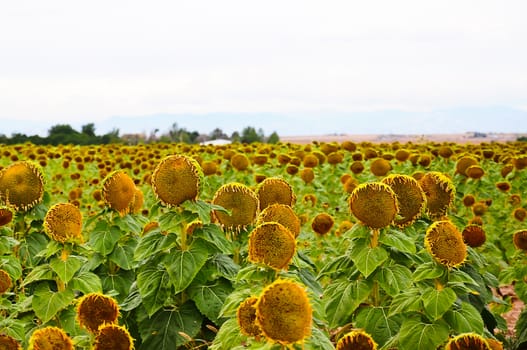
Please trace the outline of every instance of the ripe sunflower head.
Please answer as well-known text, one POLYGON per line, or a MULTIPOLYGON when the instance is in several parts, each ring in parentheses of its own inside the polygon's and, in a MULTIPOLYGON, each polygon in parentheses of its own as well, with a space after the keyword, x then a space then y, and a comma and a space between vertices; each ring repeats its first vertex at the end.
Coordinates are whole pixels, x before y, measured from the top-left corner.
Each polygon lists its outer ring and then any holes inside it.
POLYGON ((474 248, 482 246, 486 240, 486 234, 482 226, 473 224, 466 226, 462 232, 463 239, 467 245, 474 248))
POLYGON ((392 167, 389 161, 383 158, 376 158, 370 165, 370 171, 376 176, 386 176, 391 169, 392 169, 392 167))
POLYGON ((12 284, 11 278, 9 274, 4 270, 0 269, 0 295, 4 293, 11 288, 12 284))
POLYGON ((295 238, 300 234, 300 221, 298 217, 291 207, 287 205, 283 204, 272 204, 266 208, 258 215, 257 226, 266 222, 277 222, 281 224, 288 229, 289 229, 295 238))
POLYGON ((517 230, 513 235, 513 242, 516 248, 522 250, 527 251, 527 230, 517 230))
POLYGON ((0 334, 0 349, 3 350, 22 350, 22 348, 20 344, 17 340, 10 336, 5 334, 0 334))
POLYGON ((393 223, 400 227, 405 227, 412 224, 417 218, 419 218, 426 204, 425 199, 426 199, 425 195, 418 182, 412 176, 397 174, 393 174, 383 179, 382 182, 388 185, 395 193, 397 197, 399 208, 398 216, 393 223))
POLYGON ((250 262, 257 263, 262 263, 276 270, 287 269, 295 252, 296 244, 295 238, 289 230, 281 224, 274 222, 266 222, 254 228, 249 237, 249 253, 248 257, 250 262))
POLYGON ((61 329, 56 327, 46 327, 34 331, 30 338, 29 342, 29 346, 28 350, 74 350, 72 339, 61 329))
POLYGON ((15 213, 13 209, 11 207, 7 206, 0 206, 0 226, 3 226, 9 224, 13 220, 15 213))
POLYGON ((313 220, 311 226, 314 232, 320 235, 324 235, 330 231, 334 224, 334 220, 332 216, 326 213, 319 213, 313 220))
POLYGON ((261 331, 260 327, 256 323, 256 310, 255 305, 259 299, 255 297, 249 297, 241 303, 237 310, 237 322, 239 326, 241 331, 244 335, 249 336, 257 337, 261 335, 261 331))
POLYGON ((48 211, 44 219, 44 230, 49 237, 57 242, 63 243, 73 241, 83 242, 82 229, 82 214, 78 207, 70 203, 59 203, 52 206, 48 211))
POLYGON ((8 166, 0 171, 0 201, 4 202, 9 206, 13 207, 17 211, 27 211, 33 208, 34 206, 42 201, 44 190, 44 182, 41 168, 39 166, 27 161, 19 161, 8 166))
POLYGON ((249 166, 249 160, 245 154, 240 153, 236 153, 231 157, 230 162, 233 168, 239 171, 243 171, 247 169, 249 166))
POLYGON ((479 164, 477 159, 471 156, 463 156, 457 160, 456 165, 456 169, 455 173, 460 175, 467 176, 466 171, 470 166, 478 165, 479 164))
POLYGON ((451 179, 439 172, 428 172, 418 181, 425 194, 426 198, 427 212, 434 219, 441 218, 446 214, 448 209, 453 203, 455 196, 455 189, 451 179))
POLYGON ((89 293, 79 299, 76 311, 77 316, 76 317, 81 327, 83 327, 93 334, 97 333, 100 326, 104 324, 111 324, 116 323, 119 315, 119 308, 117 302, 111 297, 98 293, 89 293))
POLYGON ((118 170, 110 173, 103 181, 102 197, 106 205, 112 209, 117 211, 121 215, 125 215, 129 213, 131 209, 136 193, 136 187, 134 182, 127 173, 122 170, 118 170))
POLYGON ((230 215, 224 212, 218 211, 213 211, 214 215, 221 225, 229 229, 237 230, 253 223, 257 217, 259 204, 257 196, 250 188, 243 184, 239 183, 230 183, 222 186, 217 190, 212 201, 213 204, 221 206, 231 212, 230 215))
POLYGON ((356 187, 349 198, 349 204, 352 214, 364 224, 373 229, 379 229, 390 225, 394 220, 398 212, 398 205, 395 192, 386 184, 378 182, 371 182, 362 184, 356 187))
POLYGON ((465 261, 467 254, 467 247, 463 240, 462 234, 458 230, 451 222, 446 220, 433 222, 427 229, 425 237, 425 246, 427 250, 434 259, 441 264, 448 267, 453 267, 460 266, 465 261))
POLYGON ((93 350, 134 350, 134 344, 133 339, 126 328, 122 326, 115 324, 102 324, 99 328, 96 334, 94 343, 93 350))
POLYGON ((377 350, 377 344, 369 334, 364 331, 360 329, 354 329, 339 339, 336 346, 336 350, 351 350, 355 349, 364 350, 377 350))
POLYGON ((268 177, 258 185, 256 192, 259 200, 261 210, 265 209, 269 205, 277 203, 286 205, 293 206, 296 199, 293 190, 291 186, 288 182, 283 179, 275 177, 268 177))
POLYGON ((446 345, 444 350, 492 350, 489 345, 485 338, 477 334, 473 333, 464 333, 450 339, 446 345))

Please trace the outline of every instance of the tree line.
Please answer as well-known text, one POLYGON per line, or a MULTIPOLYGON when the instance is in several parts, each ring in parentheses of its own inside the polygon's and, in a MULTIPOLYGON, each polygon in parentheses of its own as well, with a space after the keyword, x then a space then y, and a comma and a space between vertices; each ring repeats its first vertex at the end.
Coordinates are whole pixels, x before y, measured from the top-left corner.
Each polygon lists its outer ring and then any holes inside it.
POLYGON ((117 143, 132 144, 162 142, 168 143, 175 142, 193 144, 214 140, 223 139, 233 142, 248 143, 259 142, 272 143, 276 143, 280 140, 278 135, 275 131, 271 135, 266 136, 262 128, 257 130, 253 127, 247 126, 240 132, 236 131, 229 135, 219 128, 216 128, 208 134, 203 134, 196 131, 190 131, 185 128, 180 128, 177 123, 173 123, 169 130, 163 133, 159 134, 159 129, 154 129, 147 135, 143 133, 120 135, 119 129, 114 129, 107 133, 100 135, 95 134, 95 123, 89 123, 82 126, 80 131, 76 130, 69 124, 58 124, 51 127, 48 131, 48 135, 44 137, 37 135, 33 135, 29 136, 22 133, 13 133, 10 137, 0 133, 0 144, 20 144, 29 142, 36 145, 57 145, 62 144, 87 145, 117 143))

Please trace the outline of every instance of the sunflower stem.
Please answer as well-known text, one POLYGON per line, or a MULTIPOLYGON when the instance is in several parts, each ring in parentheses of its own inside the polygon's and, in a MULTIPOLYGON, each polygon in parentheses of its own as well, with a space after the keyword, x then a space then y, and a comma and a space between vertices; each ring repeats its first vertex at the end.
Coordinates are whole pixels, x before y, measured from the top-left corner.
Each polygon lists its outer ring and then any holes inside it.
POLYGON ((376 248, 378 245, 378 241, 380 230, 378 229, 373 229, 370 243, 370 247, 372 248, 376 248))

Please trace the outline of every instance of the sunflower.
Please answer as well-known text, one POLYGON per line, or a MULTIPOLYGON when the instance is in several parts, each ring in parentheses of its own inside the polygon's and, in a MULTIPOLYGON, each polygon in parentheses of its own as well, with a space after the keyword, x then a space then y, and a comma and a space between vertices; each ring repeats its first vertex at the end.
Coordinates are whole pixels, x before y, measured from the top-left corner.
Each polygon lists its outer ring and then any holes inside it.
POLYGON ((482 246, 486 240, 486 235, 483 227, 479 225, 472 224, 466 226, 462 232, 463 239, 465 243, 469 246, 474 248, 482 246))
POLYGON ((256 263, 262 263, 276 270, 286 269, 291 261, 295 252, 296 244, 295 238, 289 230, 281 224, 274 222, 266 222, 254 228, 249 237, 249 261, 256 263))
POLYGON ((28 350, 74 350, 72 339, 61 329, 56 327, 46 327, 41 329, 34 331, 29 340, 29 345, 28 350))
POLYGON ((13 219, 15 214, 13 210, 13 209, 8 206, 0 206, 0 226, 3 226, 9 224, 13 219))
POLYGON ((11 278, 9 274, 4 270, 0 269, 0 295, 4 293, 11 288, 12 284, 11 278))
POLYGON ((477 334, 473 333, 464 333, 450 339, 446 345, 444 350, 492 350, 489 345, 485 338, 477 334))
POLYGON ((377 350, 377 344, 369 334, 362 330, 358 329, 354 329, 339 339, 336 346, 336 350, 377 350))
POLYGON ((0 171, 0 199, 18 211, 25 211, 29 210, 42 201, 44 190, 44 182, 41 168, 39 166, 27 161, 21 161, 10 165, 0 171))
POLYGON ((76 241, 83 242, 82 229, 82 214, 78 207, 70 203, 59 203, 52 206, 48 211, 44 219, 44 228, 45 232, 49 237, 57 242, 63 243, 71 241, 76 241))
POLYGON ((527 230, 518 230, 520 231, 516 231, 513 235, 513 242, 516 248, 522 250, 527 251, 527 230))
POLYGON ((256 191, 259 201, 261 211, 271 204, 278 203, 293 206, 296 199, 291 186, 288 182, 280 178, 274 177, 267 178, 259 184, 256 191))
POLYGON ((307 184, 309 184, 315 179, 315 175, 313 169, 311 168, 305 168, 300 171, 300 176, 303 181, 307 184))
POLYGON ((300 234, 300 221, 298 217, 290 206, 283 204, 276 203, 271 205, 270 205, 261 212, 258 216, 256 225, 262 224, 266 222, 277 222, 281 224, 288 229, 292 233, 295 238, 300 234))
POLYGON ((378 176, 385 176, 392 168, 392 167, 389 161, 383 158, 376 158, 370 165, 370 170, 373 175, 378 176))
POLYGON ((464 156, 460 158, 459 158, 456 163, 456 169, 455 173, 460 175, 467 176, 466 171, 470 166, 478 165, 478 160, 471 156, 464 156))
POLYGON ((102 324, 99 328, 96 334, 94 343, 93 350, 133 350, 134 346, 133 339, 128 331, 125 327, 119 325, 113 324, 102 324))
POLYGON ((89 293, 79 299, 76 311, 77 316, 76 317, 81 327, 85 328, 91 333, 96 334, 100 326, 106 323, 112 324, 117 322, 117 319, 119 315, 119 308, 117 302, 111 297, 98 293, 89 293))
POLYGON ((439 172, 428 172, 418 181, 425 194, 426 198, 428 214, 434 219, 440 218, 445 215, 448 209, 454 201, 455 195, 455 189, 451 179, 439 172))
POLYGON ((434 221, 427 229, 425 237, 425 247, 435 260, 441 264, 448 267, 455 267, 460 265, 464 262, 467 255, 467 248, 462 235, 454 225, 449 221, 434 221))
POLYGON ((22 350, 22 348, 19 342, 15 339, 8 335, 4 334, 0 334, 0 349, 3 350, 22 350))
POLYGON ((237 310, 237 322, 239 326, 241 331, 244 335, 249 336, 257 337, 261 335, 261 331, 260 327, 256 323, 256 310, 255 305, 259 299, 255 297, 249 297, 241 303, 237 310))
POLYGON ((326 213, 319 213, 313 220, 311 226, 314 232, 320 235, 324 235, 330 231, 334 224, 334 220, 332 216, 326 213))
POLYGON ((239 183, 230 183, 222 186, 217 190, 212 200, 213 204, 221 206, 231 212, 230 215, 224 212, 218 211, 213 211, 213 215, 225 228, 238 230, 241 228, 254 223, 258 213, 258 207, 259 203, 256 195, 250 188, 243 184, 239 183))
POLYGON ((121 216, 129 213, 133 204, 136 193, 136 187, 134 182, 127 173, 122 170, 118 170, 110 173, 103 181, 102 197, 106 205, 112 209, 116 210, 121 216))
POLYGON ((237 153, 231 157, 230 162, 233 168, 239 171, 243 171, 247 169, 249 166, 249 160, 245 154, 239 153, 237 153))
POLYGON ((396 194, 398 201, 399 210, 398 215, 394 222, 398 227, 405 227, 412 224, 420 215, 426 204, 425 199, 425 195, 418 182, 412 177, 407 175, 393 174, 383 179, 382 182, 388 185, 396 194))
POLYGON ((519 208, 515 208, 513 212, 513 215, 515 219, 521 222, 523 222, 527 216, 527 211, 526 209, 522 207, 517 207, 519 208))
POLYGON ((398 207, 396 195, 392 189, 386 184, 378 182, 372 182, 358 185, 352 193, 349 199, 349 204, 352 214, 360 220, 365 225, 373 229, 379 229, 390 225, 394 220, 398 211, 398 207))

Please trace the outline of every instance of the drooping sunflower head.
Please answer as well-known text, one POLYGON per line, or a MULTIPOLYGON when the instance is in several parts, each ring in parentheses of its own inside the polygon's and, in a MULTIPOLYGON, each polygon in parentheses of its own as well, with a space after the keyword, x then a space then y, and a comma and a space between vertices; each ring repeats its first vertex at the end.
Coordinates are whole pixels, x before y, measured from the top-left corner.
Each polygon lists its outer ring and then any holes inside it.
POLYGON ((522 250, 527 251, 527 230, 517 230, 513 235, 513 242, 516 248, 522 250))
POLYGON ((4 334, 0 334, 0 350, 22 350, 22 347, 18 341, 12 337, 8 335, 4 334))
POLYGON ((473 179, 480 179, 485 173, 485 172, 481 166, 477 165, 471 165, 466 169, 465 174, 469 177, 473 179))
POLYGON ((315 178, 315 174, 312 168, 305 168, 300 171, 300 176, 303 181, 307 184, 310 184, 315 178))
POLYGON ((466 226, 462 232, 463 239, 467 245, 474 248, 482 246, 486 240, 486 233, 481 225, 472 224, 466 226))
POLYGON ((504 350, 503 345, 501 342, 493 338, 486 338, 486 340, 491 350, 504 350))
POLYGON ((243 171, 247 169, 250 165, 249 160, 245 154, 241 153, 236 153, 231 157, 230 162, 231 166, 235 169, 239 171, 243 171))
POLYGON ((390 225, 394 220, 398 212, 398 205, 395 192, 386 184, 378 182, 371 182, 362 184, 356 187, 349 199, 349 204, 352 214, 364 224, 373 229, 379 229, 390 225))
POLYGON ((82 215, 80 209, 76 206, 70 203, 59 203, 52 206, 48 211, 44 219, 44 229, 49 238, 61 243, 76 241, 81 242, 83 241, 82 230, 82 215))
POLYGON ((470 166, 477 165, 479 164, 477 159, 471 156, 463 156, 457 160, 456 165, 456 169, 455 173, 460 175, 467 176, 466 171, 470 166))
POLYGON ((450 339, 446 345, 444 350, 492 350, 489 345, 485 338, 477 334, 473 333, 464 333, 450 339))
POLYGON ((249 249, 248 260, 254 263, 262 263, 276 270, 287 269, 295 252, 296 244, 295 238, 289 230, 281 224, 274 222, 266 222, 255 227, 250 234, 248 243, 249 249))
POLYGON ((324 235, 330 231, 334 224, 334 220, 332 216, 326 213, 321 213, 316 215, 312 222, 311 226, 314 232, 320 235, 324 235))
POLYGON ((527 216, 527 211, 526 209, 522 207, 517 207, 519 208, 515 208, 513 212, 513 215, 515 219, 521 222, 523 222, 527 216))
POLYGON ((389 161, 383 158, 376 158, 370 165, 370 171, 376 176, 385 176, 392 168, 392 167, 389 161))
POLYGON ((305 289, 297 283, 291 281, 278 279, 274 282, 265 288, 256 304, 256 321, 265 337, 270 340, 285 345, 300 342, 311 334, 312 312, 312 308, 305 289))
POLYGON ((140 213, 142 209, 144 204, 144 195, 142 191, 137 187, 136 186, 134 197, 132 202, 130 206, 130 212, 135 214, 140 213))
POLYGON ((339 236, 343 234, 352 228, 354 224, 350 221, 346 220, 342 220, 344 221, 341 221, 339 226, 336 232, 335 233, 336 236, 339 236))
POLYGON ((90 333, 96 334, 100 326, 104 324, 111 324, 116 323, 119 315, 119 308, 117 302, 111 297, 98 293, 89 293, 79 299, 76 311, 76 318, 80 325, 82 327, 86 328, 90 333))
POLYGON ((266 208, 258 215, 257 226, 266 222, 277 222, 288 228, 295 238, 300 234, 300 221, 298 217, 291 207, 287 205, 275 203, 275 204, 270 205, 266 208))
POLYGON ((5 203, 18 211, 27 211, 42 201, 44 190, 44 182, 41 168, 39 166, 27 161, 19 161, 8 166, 0 171, 0 201, 5 203))
POLYGON ((93 350, 134 350, 134 344, 133 339, 128 331, 125 327, 115 324, 102 324, 99 328, 96 334, 94 343, 93 350))
POLYGON ((66 332, 59 328, 50 326, 43 328, 34 331, 30 338, 28 350, 74 350, 72 339, 66 334, 66 332))
POLYGON ((11 278, 10 276, 5 270, 1 269, 0 270, 0 295, 4 293, 11 288, 12 284, 11 278))
POLYGON ((460 265, 465 261, 467 254, 467 248, 462 236, 458 229, 448 220, 433 222, 427 229, 425 237, 425 246, 430 255, 438 262, 443 265, 449 267, 455 267, 460 265))
POLYGON ((9 224, 13 220, 15 213, 13 209, 11 207, 2 205, 1 207, 0 205, 0 226, 3 226, 9 224))
POLYGON ((125 215, 129 213, 131 209, 136 193, 136 187, 134 182, 128 174, 122 170, 118 170, 110 173, 103 181, 102 197, 106 205, 112 209, 117 211, 121 215, 125 215))
POLYGON ((277 203, 286 205, 293 206, 296 199, 293 190, 291 186, 288 182, 283 179, 275 177, 268 177, 258 185, 256 192, 259 200, 261 210, 265 209, 269 205, 277 203))
POLYGON ((499 181, 498 183, 497 181, 495 185, 497 189, 503 192, 507 192, 511 189, 511 185, 510 182, 506 181, 499 181))
POLYGON ((440 218, 446 214, 448 209, 453 203, 455 196, 455 188, 452 182, 452 180, 443 174, 438 172, 428 172, 418 181, 426 197, 426 201, 427 211, 431 218, 435 219, 440 218))
POLYGON ((255 305, 259 299, 255 297, 249 297, 240 304, 237 310, 237 322, 239 326, 241 331, 244 335, 249 336, 257 337, 261 335, 261 330, 256 321, 256 310, 255 305))
POLYGON ((471 194, 467 194, 463 197, 462 201, 464 206, 466 207, 470 207, 474 204, 476 200, 474 196, 471 194))
POLYGON ((405 227, 412 224, 415 220, 419 218, 426 204, 426 197, 418 182, 412 176, 397 174, 392 174, 381 181, 388 185, 395 193, 397 197, 399 208, 398 216, 393 223, 400 227, 405 227))
POLYGON ((199 163, 195 160, 189 157, 182 155, 170 155, 161 160, 153 172, 151 182, 152 188, 158 200, 163 204, 167 206, 177 206, 187 200, 195 200, 199 194, 204 176, 199 163))
POLYGON ((350 166, 350 170, 355 174, 359 174, 363 172, 364 170, 364 166, 362 162, 358 160, 355 160, 350 166))
POLYGON ((359 329, 354 329, 339 339, 336 346, 336 350, 356 350, 354 349, 363 350, 376 350, 378 345, 377 344, 370 335, 363 330, 359 329))
POLYGON ((258 198, 254 192, 246 185, 239 183, 229 183, 221 186, 216 192, 212 200, 213 204, 221 206, 231 212, 230 214, 220 211, 213 211, 214 216, 220 223, 225 228, 237 230, 253 223, 258 215, 259 203, 258 198))

